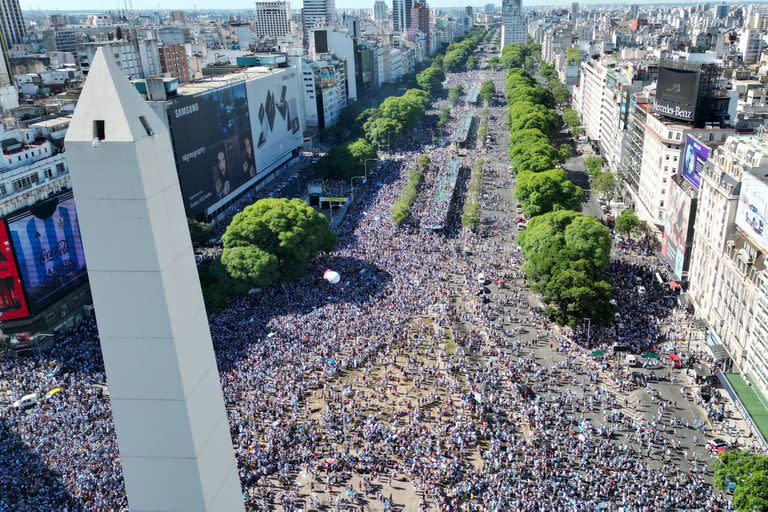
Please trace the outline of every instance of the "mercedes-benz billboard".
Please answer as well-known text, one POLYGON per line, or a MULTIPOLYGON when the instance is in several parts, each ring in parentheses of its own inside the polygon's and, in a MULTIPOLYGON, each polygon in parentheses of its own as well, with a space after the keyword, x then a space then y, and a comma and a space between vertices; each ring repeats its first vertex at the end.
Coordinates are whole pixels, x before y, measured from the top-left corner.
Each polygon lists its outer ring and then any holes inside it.
POLYGON ((688 122, 695 122, 698 94, 700 71, 686 70, 660 66, 656 90, 655 111, 663 116, 688 122))

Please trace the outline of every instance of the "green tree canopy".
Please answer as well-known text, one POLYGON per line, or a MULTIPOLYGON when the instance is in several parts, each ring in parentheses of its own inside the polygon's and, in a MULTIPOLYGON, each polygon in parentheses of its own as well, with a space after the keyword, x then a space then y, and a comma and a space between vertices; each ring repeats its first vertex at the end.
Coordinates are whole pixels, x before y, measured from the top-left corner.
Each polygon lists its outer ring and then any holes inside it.
POLYGON ((211 238, 211 226, 207 223, 198 221, 194 219, 188 218, 188 226, 192 243, 198 245, 207 245, 211 238))
POLYGON ((441 68, 433 66, 430 66, 416 75, 417 84, 424 89, 436 93, 442 89, 442 84, 446 78, 445 74, 441 68))
POLYGON ((615 221, 614 228, 620 233, 630 238, 634 234, 639 234, 643 228, 643 224, 638 217, 633 209, 626 209, 619 214, 615 221))
POLYGON ((335 146, 324 156, 320 160, 316 165, 316 169, 319 175, 325 178, 349 179, 354 176, 363 175, 365 167, 365 160, 376 157, 376 149, 366 140, 361 138, 349 143, 335 146))
POLYGON ((486 103, 490 103, 491 100, 495 94, 496 91, 494 81, 486 81, 481 87, 479 92, 480 96, 484 99, 486 103))
POLYGON ((403 132, 403 126, 399 121, 388 118, 379 118, 375 119, 371 119, 364 124, 364 132, 367 139, 373 146, 379 148, 397 140, 403 132))
POLYGON ((603 171, 592 180, 591 188, 595 191, 605 196, 611 201, 618 190, 619 185, 615 175, 609 171, 603 171))
POLYGON ((739 450, 733 450, 720 455, 715 465, 714 480, 715 486, 720 489, 724 489, 731 482, 737 485, 734 492, 733 503, 739 512, 768 512, 768 455, 751 453, 739 450))
POLYGON ((448 99, 450 102, 455 104, 463 93, 464 93, 464 89, 460 84, 449 89, 448 95, 448 99))
POLYGON ((336 236, 330 228, 326 218, 300 199, 261 199, 235 215, 222 238, 224 246, 221 261, 231 276, 252 286, 264 287, 279 282, 294 280, 303 274, 306 263, 321 251, 329 251, 335 246, 336 236))
POLYGON ((601 158, 597 156, 587 156, 584 160, 586 167, 588 171, 591 176, 595 177, 601 173, 603 164, 601 158))
POLYGON ((565 171, 561 169, 554 169, 542 172, 519 172, 515 188, 515 195, 523 207, 523 211, 528 218, 534 217, 555 210, 574 210, 579 208, 583 199, 583 191, 567 179, 565 171))

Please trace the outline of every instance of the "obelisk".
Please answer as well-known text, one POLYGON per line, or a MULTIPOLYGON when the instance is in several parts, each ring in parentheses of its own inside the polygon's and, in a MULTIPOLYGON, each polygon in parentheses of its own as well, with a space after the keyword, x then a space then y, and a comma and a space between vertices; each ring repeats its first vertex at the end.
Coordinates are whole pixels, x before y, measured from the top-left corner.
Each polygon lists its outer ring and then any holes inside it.
POLYGON ((107 52, 100 48, 96 53, 68 131, 65 142, 87 264, 130 511, 182 511, 239 512, 245 508, 207 319, 190 239, 168 131, 107 52))

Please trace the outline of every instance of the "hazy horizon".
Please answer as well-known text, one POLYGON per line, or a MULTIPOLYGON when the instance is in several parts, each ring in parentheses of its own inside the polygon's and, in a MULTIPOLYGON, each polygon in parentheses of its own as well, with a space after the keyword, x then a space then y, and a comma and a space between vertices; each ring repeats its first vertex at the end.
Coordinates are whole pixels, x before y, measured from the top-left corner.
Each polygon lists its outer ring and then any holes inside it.
MULTIPOLYGON (((195 9, 208 10, 216 9, 225 10, 245 10, 254 8, 254 0, 227 0, 223 2, 215 0, 163 0, 132 0, 134 10, 158 10, 179 9, 190 11, 195 9)), ((23 11, 47 10, 54 11, 83 11, 91 10, 95 12, 114 10, 118 10, 118 3, 122 9, 123 1, 113 0, 104 2, 95 0, 66 0, 67 7, 63 9, 61 0, 19 0, 23 11)), ((437 0, 428 2, 431 7, 460 7, 468 6, 478 7, 491 2, 500 8, 501 2, 492 2, 458 0, 437 0)), ((667 0, 633 2, 633 1, 605 2, 605 0, 587 1, 580 0, 579 4, 602 5, 631 4, 666 4, 671 5, 698 4, 694 1, 674 2, 667 0)), ((336 9, 372 8, 374 0, 336 0, 336 9)), ((537 0, 530 2, 523 0, 523 7, 552 6, 570 6, 571 1, 555 0, 537 0)), ((301 8, 303 1, 291 1, 291 8, 301 8)), ((391 5, 391 0, 385 0, 386 4, 391 5)), ((764 3, 758 1, 749 3, 764 3)))

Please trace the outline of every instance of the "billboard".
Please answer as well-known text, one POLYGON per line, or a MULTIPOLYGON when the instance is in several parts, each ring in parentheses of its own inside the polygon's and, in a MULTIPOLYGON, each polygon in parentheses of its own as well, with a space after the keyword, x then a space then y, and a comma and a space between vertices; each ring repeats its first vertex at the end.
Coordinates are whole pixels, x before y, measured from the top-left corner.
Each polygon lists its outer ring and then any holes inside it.
POLYGON ((274 74, 246 82, 248 102, 251 118, 251 128, 256 144, 256 160, 257 176, 259 180, 284 161, 283 157, 290 154, 303 143, 303 129, 301 125, 299 108, 303 97, 299 96, 299 89, 297 73, 293 68, 284 72, 274 74))
POLYGON ((252 134, 245 83, 240 83, 200 94, 179 96, 170 107, 169 123, 173 138, 178 173, 183 196, 188 215, 195 216, 203 212, 213 204, 222 199, 256 176, 255 146, 252 134))
POLYGON ((698 92, 699 71, 676 69, 660 66, 656 90, 655 107, 656 112, 664 116, 690 122, 695 122, 695 116, 698 92))
POLYGON ((7 218, 8 229, 26 295, 28 307, 31 313, 36 313, 60 297, 87 280, 87 269, 80 234, 74 199, 71 191, 41 202, 7 218))
POLYGON ((670 194, 670 204, 665 216, 663 238, 661 248, 662 256, 674 271, 675 276, 678 280, 682 279, 684 269, 691 216, 691 198, 678 186, 673 184, 670 194))
POLYGON ((742 178, 741 189, 736 216, 736 225, 740 228, 764 251, 768 251, 768 185, 745 171, 742 178))
POLYGON ((30 315, 23 288, 7 228, 5 222, 0 222, 0 321, 4 321, 25 318, 30 315))
POLYGON ((705 162, 709 159, 710 154, 710 148, 691 135, 687 135, 682 167, 682 176, 697 189, 699 190, 705 162))

